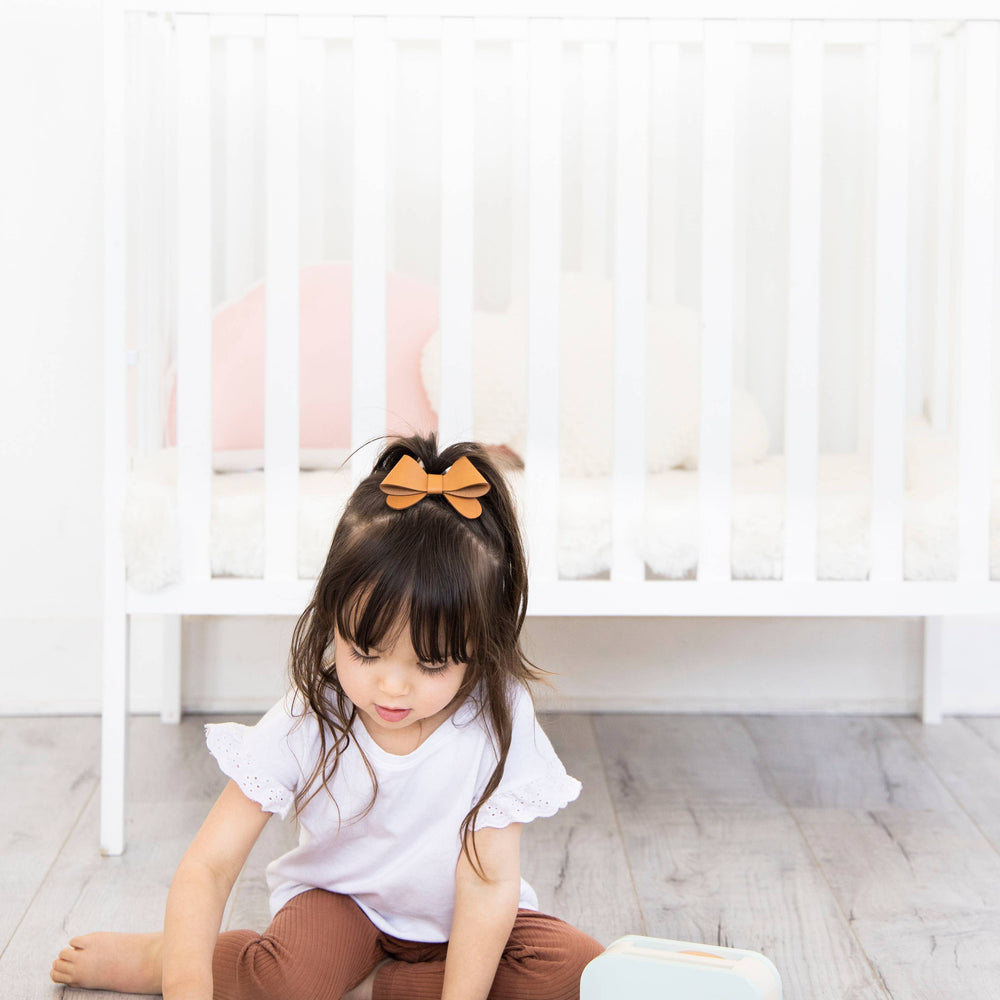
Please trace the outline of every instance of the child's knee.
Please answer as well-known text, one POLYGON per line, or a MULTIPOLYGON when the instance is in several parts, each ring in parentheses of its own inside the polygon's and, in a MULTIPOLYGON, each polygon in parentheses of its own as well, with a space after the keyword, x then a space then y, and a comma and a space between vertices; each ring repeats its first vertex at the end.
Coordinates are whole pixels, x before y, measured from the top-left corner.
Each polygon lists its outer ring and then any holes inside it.
POLYGON ((588 964, 605 950, 600 943, 585 933, 574 929, 573 933, 566 936, 562 943, 563 947, 559 963, 560 974, 553 977, 552 991, 545 994, 547 1000, 578 1000, 580 983, 584 970, 588 964))
POLYGON ((537 1000, 578 1000, 580 980, 585 966, 604 951, 604 947, 589 935, 572 926, 554 918, 538 914, 523 921, 519 929, 523 934, 510 955, 519 969, 517 975, 531 977, 530 995, 537 1000))
POLYGON ((239 946, 234 955, 230 949, 229 962, 217 950, 213 970, 216 982, 215 995, 216 1000, 238 997, 242 1000, 296 1000, 309 997, 309 988, 301 982, 301 963, 295 963, 280 942, 266 934, 249 936, 231 943, 239 946))

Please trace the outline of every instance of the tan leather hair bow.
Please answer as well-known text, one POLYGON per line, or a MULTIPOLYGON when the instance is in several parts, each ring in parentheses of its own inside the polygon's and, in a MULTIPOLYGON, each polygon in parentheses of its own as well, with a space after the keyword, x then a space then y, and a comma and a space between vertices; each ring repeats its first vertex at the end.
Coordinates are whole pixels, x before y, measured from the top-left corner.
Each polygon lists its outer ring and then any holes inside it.
POLYGON ((386 501, 389 506, 398 510, 412 506, 429 494, 443 494, 454 509, 467 518, 478 518, 483 510, 477 498, 488 492, 491 486, 467 457, 462 456, 443 474, 428 474, 411 455, 403 455, 381 483, 380 488, 386 495, 386 501))

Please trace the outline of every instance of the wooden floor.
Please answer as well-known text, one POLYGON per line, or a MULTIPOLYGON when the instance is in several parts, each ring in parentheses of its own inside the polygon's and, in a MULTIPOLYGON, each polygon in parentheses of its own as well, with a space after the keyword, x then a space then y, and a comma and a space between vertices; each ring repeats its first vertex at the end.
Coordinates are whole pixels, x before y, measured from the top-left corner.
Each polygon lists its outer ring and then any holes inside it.
MULTIPOLYGON (((568 715, 547 717, 544 724, 570 772, 584 782, 581 799, 555 817, 532 824, 525 830, 524 867, 545 908, 575 923, 607 944, 627 932, 742 947, 765 952, 780 968, 787 1000, 990 1000, 1000 995, 1000 719, 954 719, 927 729, 912 719, 873 717, 793 717, 568 715)), ((134 718, 127 854, 105 859, 98 856, 98 721, 92 718, 0 719, 0 844, 0 998, 22 1000, 59 996, 47 976, 50 961, 70 936, 95 929, 158 930, 172 871, 224 780, 203 747, 199 717, 170 728, 151 718, 134 718)), ((261 926, 267 921, 262 866, 290 841, 290 829, 273 820, 255 851, 229 905, 226 926, 261 926)), ((114 995, 66 990, 66 999, 114 995)))

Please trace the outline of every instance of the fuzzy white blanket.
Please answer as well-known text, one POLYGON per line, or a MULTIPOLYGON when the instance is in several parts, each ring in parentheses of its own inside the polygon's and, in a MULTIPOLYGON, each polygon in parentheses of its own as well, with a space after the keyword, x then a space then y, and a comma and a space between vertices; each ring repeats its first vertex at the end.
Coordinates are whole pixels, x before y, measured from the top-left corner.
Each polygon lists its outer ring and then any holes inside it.
MULTIPOLYGON (((910 432, 907 447, 907 483, 904 519, 904 577, 913 580, 954 580, 957 570, 957 505, 954 448, 934 435, 910 432)), ((130 583, 138 590, 154 591, 180 579, 175 449, 169 449, 138 462, 130 479, 124 521, 127 570, 130 583)), ((868 459, 857 455, 827 455, 820 458, 818 513, 818 574, 821 579, 864 580, 869 571, 870 472, 868 459)), ((763 461, 733 469, 732 572, 736 579, 781 579, 783 551, 784 459, 773 455, 763 461)), ((654 575, 674 579, 694 577, 697 565, 698 513, 698 471, 677 469, 649 474, 647 480, 646 513, 639 543, 642 556, 654 575)), ((214 576, 260 578, 263 573, 264 479, 261 471, 214 474, 211 522, 211 563, 214 576)), ((561 577, 580 578, 605 574, 611 563, 611 485, 608 477, 563 477, 561 481, 558 559, 561 577)), ((298 575, 305 580, 317 577, 350 487, 348 471, 302 471, 299 484, 298 575)), ((990 541, 991 577, 1000 580, 1000 476, 994 475, 990 541)), ((511 480, 516 493, 524 494, 520 475, 511 480)))

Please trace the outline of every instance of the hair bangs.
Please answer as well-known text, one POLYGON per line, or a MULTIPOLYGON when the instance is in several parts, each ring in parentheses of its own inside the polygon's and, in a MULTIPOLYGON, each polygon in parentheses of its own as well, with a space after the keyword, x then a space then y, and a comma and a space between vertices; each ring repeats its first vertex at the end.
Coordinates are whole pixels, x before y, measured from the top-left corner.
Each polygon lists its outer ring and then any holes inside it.
POLYGON ((438 574, 431 571, 418 571, 415 577, 409 614, 411 643, 419 658, 427 663, 439 663, 449 659, 455 662, 469 663, 477 651, 483 652, 485 611, 481 601, 476 600, 478 587, 469 587, 466 574, 456 571, 446 575, 438 574))
POLYGON ((410 604, 410 589, 408 583, 397 574, 385 573, 373 579, 361 580, 339 602, 336 609, 336 625, 338 633, 364 652, 387 649, 393 645, 408 617, 410 604))
MULTIPOLYGON (((456 541, 454 533, 428 531, 417 540, 409 529, 404 544, 395 545, 395 560, 362 561, 353 567, 343 566, 342 590, 334 606, 337 631, 363 651, 390 649, 408 622, 411 644, 420 661, 428 663, 469 662, 475 651, 485 652, 493 597, 492 579, 496 574, 495 562, 470 534, 456 541)), ((393 539, 384 536, 379 542, 389 544, 393 539)))

